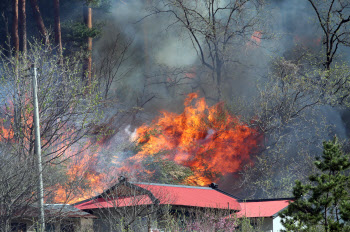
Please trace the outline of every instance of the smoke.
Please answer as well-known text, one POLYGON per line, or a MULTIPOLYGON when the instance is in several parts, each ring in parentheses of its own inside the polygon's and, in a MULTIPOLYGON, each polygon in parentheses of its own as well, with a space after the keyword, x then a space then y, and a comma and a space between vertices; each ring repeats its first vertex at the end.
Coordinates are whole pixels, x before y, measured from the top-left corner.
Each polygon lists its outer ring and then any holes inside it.
MULTIPOLYGON (((109 99, 114 99, 116 103, 106 109, 106 120, 117 114, 119 115, 112 123, 118 128, 107 144, 109 155, 119 162, 133 154, 130 148, 135 134, 135 128, 144 123, 148 123, 158 115, 160 110, 166 110, 178 113, 183 111, 183 101, 188 92, 199 91, 212 104, 216 103, 212 96, 216 93, 207 69, 202 66, 190 36, 184 29, 177 24, 173 24, 176 20, 168 14, 159 14, 148 16, 151 5, 148 1, 134 0, 136 1, 114 1, 109 15, 104 16, 106 24, 103 30, 102 37, 94 42, 94 60, 102 60, 115 42, 122 46, 128 41, 132 41, 127 53, 129 58, 123 62, 109 93, 109 99)), ((254 116, 254 109, 250 109, 250 104, 259 94, 257 86, 267 83, 270 73, 271 63, 278 57, 283 57, 288 60, 296 46, 306 47, 313 51, 320 51, 322 44, 322 34, 318 25, 315 21, 315 14, 307 1, 299 0, 275 0, 269 2, 265 18, 267 27, 262 29, 262 37, 260 46, 249 46, 243 39, 228 51, 230 59, 236 61, 226 67, 223 79, 223 99, 229 102, 239 98, 247 100, 248 104, 244 108, 241 114, 254 116)), ((282 142, 287 157, 293 157, 298 151, 296 144, 308 140, 310 153, 319 153, 322 140, 328 140, 336 134, 341 138, 346 139, 349 129, 344 121, 344 116, 349 113, 330 106, 320 106, 307 113, 293 124, 280 133, 290 134, 282 142)), ((344 59, 348 59, 350 52, 344 48, 344 59)), ((227 183, 233 183, 227 177, 222 180, 227 183)), ((276 141, 271 140, 266 144, 269 146, 276 141)), ((266 150, 266 156, 273 152, 266 150)), ((117 71, 114 67, 112 71, 117 71)))

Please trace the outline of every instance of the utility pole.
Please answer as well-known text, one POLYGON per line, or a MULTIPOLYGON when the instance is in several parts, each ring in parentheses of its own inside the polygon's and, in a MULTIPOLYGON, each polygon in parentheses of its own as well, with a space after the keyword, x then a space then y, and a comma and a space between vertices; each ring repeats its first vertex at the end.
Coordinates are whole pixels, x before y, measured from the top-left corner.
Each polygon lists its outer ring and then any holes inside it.
POLYGON ((37 84, 37 70, 35 62, 34 64, 34 74, 32 79, 33 95, 34 115, 34 119, 35 141, 35 151, 37 159, 38 177, 38 190, 39 206, 40 216, 39 227, 39 231, 41 232, 45 230, 44 208, 43 186, 42 170, 41 151, 40 129, 39 120, 39 111, 38 102, 37 91, 38 93, 37 84))

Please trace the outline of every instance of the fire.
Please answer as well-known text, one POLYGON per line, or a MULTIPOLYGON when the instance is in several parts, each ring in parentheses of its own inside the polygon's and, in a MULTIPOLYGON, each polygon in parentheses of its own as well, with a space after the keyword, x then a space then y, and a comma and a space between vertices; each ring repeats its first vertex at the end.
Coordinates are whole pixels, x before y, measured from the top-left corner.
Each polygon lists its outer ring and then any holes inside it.
MULTIPOLYGON (((65 172, 60 183, 47 187, 46 191, 50 193, 46 199, 58 203, 72 203, 86 199, 102 192, 109 185, 106 181, 107 177, 117 176, 117 173, 143 170, 143 174, 147 176, 157 175, 155 171, 145 165, 142 161, 156 157, 157 159, 171 161, 180 167, 186 167, 193 173, 182 182, 187 184, 206 185, 217 179, 221 175, 237 172, 241 167, 243 163, 250 162, 250 155, 258 145, 257 131, 240 121, 239 117, 233 116, 227 111, 222 103, 209 107, 204 98, 199 98, 197 93, 190 93, 186 99, 184 105, 184 111, 180 114, 165 111, 149 125, 143 125, 136 130, 136 137, 137 151, 135 155, 127 159, 110 162, 123 167, 110 170, 104 169, 103 173, 96 171, 100 151, 104 146, 99 145, 97 150, 91 149, 93 143, 89 139, 84 147, 70 147, 69 140, 75 128, 63 128, 65 136, 60 137, 60 141, 51 148, 62 152, 59 163, 64 164, 64 168, 60 167, 60 172, 65 172)), ((1 140, 6 140, 14 143, 14 131, 12 127, 14 111, 13 103, 1 111, 13 116, 8 121, 0 120, 1 140)), ((25 137, 30 137, 32 122, 32 112, 28 111, 24 113, 23 121, 25 137)))
MULTIPOLYGON (((15 108, 14 104, 13 103, 9 98, 1 109, 0 114, 4 116, 0 119, 0 141, 3 142, 15 142, 15 134, 13 126, 14 126, 15 108)), ((33 122, 33 117, 30 109, 26 108, 20 117, 21 122, 16 122, 23 126, 21 128, 21 132, 22 134, 20 135, 27 143, 30 136, 33 122)), ((24 101, 22 104, 28 105, 30 103, 30 99, 26 94, 24 101)))
POLYGON ((204 98, 199 98, 197 93, 190 93, 184 103, 185 107, 183 113, 178 114, 165 111, 149 125, 143 125, 137 129, 137 144, 140 149, 139 152, 128 160, 130 162, 134 161, 133 165, 139 164, 147 158, 161 154, 161 158, 173 161, 179 164, 190 168, 194 174, 185 180, 186 183, 198 184, 203 186, 208 184, 215 180, 218 176, 239 171, 243 162, 250 162, 250 154, 256 148, 258 143, 256 130, 241 122, 238 117, 231 115, 224 107, 222 102, 209 108, 204 98))
POLYGON ((189 72, 185 73, 185 77, 188 78, 192 79, 196 77, 196 69, 194 66, 189 72))
POLYGON ((262 36, 262 32, 260 31, 254 31, 253 35, 251 36, 251 40, 253 41, 258 45, 260 45, 262 36))
POLYGON ((254 32, 251 37, 249 42, 246 43, 246 47, 252 49, 250 48, 255 48, 259 46, 261 43, 262 35, 263 35, 261 31, 254 31, 254 32))
POLYGON ((83 148, 78 151, 74 149, 70 149, 66 152, 65 157, 70 157, 66 165, 66 173, 67 179, 64 184, 58 184, 52 187, 51 187, 50 191, 53 192, 54 202, 57 203, 66 203, 70 204, 87 199, 101 193, 107 186, 104 181, 105 175, 106 174, 95 171, 95 167, 98 162, 98 157, 99 151, 94 151, 91 147, 91 143, 92 142, 88 141, 83 148))
MULTIPOLYGON (((106 186, 103 183, 104 174, 95 171, 94 167, 97 162, 98 151, 94 151, 90 148, 92 143, 88 140, 83 148, 70 148, 70 138, 74 131, 74 127, 68 128, 62 128, 64 136, 60 136, 60 139, 56 140, 50 147, 51 151, 57 151, 55 160, 56 162, 64 165, 59 166, 64 173, 65 178, 64 183, 56 184, 53 186, 47 186, 46 192, 50 193, 46 200, 53 200, 54 203, 71 203, 89 198, 103 191, 106 186)), ((33 120, 33 113, 31 107, 27 107, 21 112, 20 119, 17 123, 21 125, 20 135, 15 135, 15 106, 10 98, 8 99, 3 107, 0 108, 0 113, 2 117, 0 120, 0 142, 6 142, 12 144, 19 143, 18 138, 22 138, 21 142, 28 151, 33 138, 32 134, 33 120)), ((30 106, 32 100, 29 96, 25 96, 22 103, 23 104, 30 106)), ((44 144, 48 141, 42 136, 42 144, 44 144)), ((53 157, 46 157, 47 160, 53 157)))

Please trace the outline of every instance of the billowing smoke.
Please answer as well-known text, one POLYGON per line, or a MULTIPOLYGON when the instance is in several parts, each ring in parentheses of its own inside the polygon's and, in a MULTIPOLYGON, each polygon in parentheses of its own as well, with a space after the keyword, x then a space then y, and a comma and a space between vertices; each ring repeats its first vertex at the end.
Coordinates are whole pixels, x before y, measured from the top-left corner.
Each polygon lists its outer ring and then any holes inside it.
MULTIPOLYGON (((169 14, 157 14, 151 15, 149 10, 155 2, 138 0, 138 1, 114 1, 109 15, 103 17, 106 23, 103 32, 103 36, 94 42, 94 58, 97 62, 96 67, 96 75, 115 75, 108 94, 105 99, 107 103, 116 102, 107 106, 105 116, 106 126, 112 129, 113 133, 105 138, 102 143, 107 149, 100 154, 120 163, 126 158, 135 154, 134 145, 130 140, 135 129, 145 123, 149 123, 158 115, 160 110, 181 113, 183 109, 183 102, 188 93, 197 92, 211 104, 218 103, 214 96, 216 91, 207 68, 203 67, 190 35, 185 29, 176 23, 176 19, 169 14), (107 55, 110 59, 115 59, 122 54, 126 56, 124 61, 120 61, 120 66, 109 67, 103 62, 107 55), (117 52, 113 54, 107 54, 113 47, 117 45, 117 52), (99 72, 103 68, 107 69, 111 73, 99 72)), ((257 45, 253 45, 242 39, 240 45, 233 48, 230 52, 229 56, 234 62, 224 70, 223 100, 233 107, 233 111, 244 117, 254 119, 256 109, 252 108, 255 100, 259 97, 259 87, 267 83, 271 74, 272 63, 280 56, 287 60, 293 59, 294 49, 304 47, 314 52, 320 51, 322 44, 322 34, 316 20, 314 12, 307 1, 299 0, 275 0, 268 3, 266 15, 274 15, 270 18, 266 17, 268 28, 261 28, 262 34, 257 45)), ((293 159, 300 150, 298 145, 306 141, 308 145, 308 152, 314 155, 320 152, 320 143, 336 135, 343 139, 347 138, 347 127, 343 120, 343 114, 349 114, 335 107, 321 105, 313 108, 288 126, 275 133, 286 134, 275 141, 275 134, 267 135, 262 154, 266 157, 274 153, 283 152, 285 160, 293 159), (277 142, 283 145, 283 150, 273 150, 277 142)), ((221 179, 226 185, 221 188, 230 191, 234 191, 230 185, 238 183, 237 173, 221 179)), ((275 169, 283 170, 285 163, 277 161, 275 169)), ((275 171, 276 178, 283 178, 283 172, 275 171)), ((344 59, 348 59, 350 53, 345 53, 344 59)), ((260 196, 258 192, 255 196, 260 196)))

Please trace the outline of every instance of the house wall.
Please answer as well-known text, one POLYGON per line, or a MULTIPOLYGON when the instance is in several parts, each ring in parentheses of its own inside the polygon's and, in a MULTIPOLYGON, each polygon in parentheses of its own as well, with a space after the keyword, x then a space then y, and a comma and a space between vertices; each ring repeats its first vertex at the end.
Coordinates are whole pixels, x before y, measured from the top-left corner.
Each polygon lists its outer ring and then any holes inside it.
POLYGON ((144 232, 148 232, 148 222, 147 218, 151 215, 148 215, 147 207, 141 206, 141 208, 145 209, 142 214, 135 218, 133 212, 135 209, 135 207, 121 208, 119 214, 114 208, 108 209, 96 209, 92 210, 93 214, 99 218, 93 220, 93 226, 94 232, 117 232, 125 230, 123 220, 129 221, 133 221, 132 226, 129 228, 133 231, 144 232))
POLYGON ((80 225, 79 232, 91 232, 95 231, 93 229, 93 219, 89 218, 81 218, 80 221, 80 225))
POLYGON ((254 227, 261 226, 261 231, 266 232, 279 232, 284 229, 284 228, 281 222, 281 218, 279 217, 274 218, 268 217, 270 218, 257 218, 251 219, 251 222, 254 227))
POLYGON ((284 229, 285 229, 282 224, 281 221, 281 219, 278 215, 277 217, 273 219, 273 232, 279 232, 284 229))
MULTIPOLYGON (((50 228, 54 228, 54 232, 61 232, 61 227, 67 225, 67 229, 70 230, 70 225, 73 226, 75 232, 93 232, 93 220, 89 218, 71 218, 67 220, 59 220, 51 221, 53 220, 46 222, 47 227, 48 226, 54 226, 50 228)), ((36 232, 36 226, 37 226, 36 222, 30 221, 32 220, 17 220, 13 223, 22 223, 26 224, 26 226, 27 232, 36 232)))

